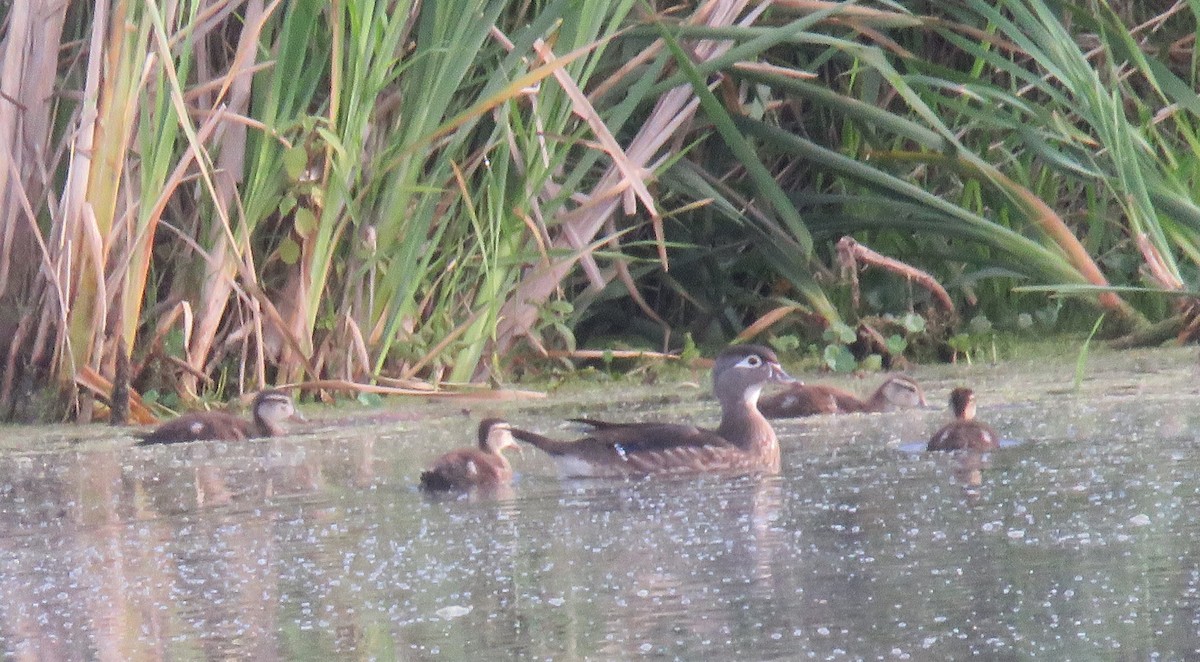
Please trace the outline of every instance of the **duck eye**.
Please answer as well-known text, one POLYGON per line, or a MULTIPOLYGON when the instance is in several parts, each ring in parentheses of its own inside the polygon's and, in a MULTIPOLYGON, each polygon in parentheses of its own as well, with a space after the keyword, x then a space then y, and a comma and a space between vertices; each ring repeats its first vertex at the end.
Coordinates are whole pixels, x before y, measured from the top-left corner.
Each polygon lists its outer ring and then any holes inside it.
POLYGON ((763 361, 760 356, 754 355, 749 355, 741 364, 749 367, 754 368, 758 367, 762 365, 763 361))

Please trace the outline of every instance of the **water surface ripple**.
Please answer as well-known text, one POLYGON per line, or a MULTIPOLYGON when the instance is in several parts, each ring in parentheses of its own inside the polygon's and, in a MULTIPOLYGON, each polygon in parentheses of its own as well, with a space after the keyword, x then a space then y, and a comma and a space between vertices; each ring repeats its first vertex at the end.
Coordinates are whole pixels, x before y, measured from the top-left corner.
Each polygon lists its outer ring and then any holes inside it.
MULTIPOLYGON (((1200 656, 1200 432, 1194 350, 1094 354, 1082 389, 1071 391, 1072 357, 991 367, 919 367, 914 372, 939 410, 779 422, 785 464, 780 476, 560 482, 535 450, 513 458, 518 478, 508 492, 432 499, 415 489, 419 467, 442 451, 469 443, 474 420, 495 413, 552 435, 577 434, 562 418, 573 415, 714 422, 715 408, 700 387, 618 387, 638 407, 613 406, 611 386, 556 395, 547 403, 463 414, 446 406, 400 403, 417 420, 348 425, 319 421, 291 436, 272 440, 135 448, 130 437, 103 427, 0 428, 0 653, 15 659, 287 658, 478 659, 918 659, 1182 659, 1200 656), (947 417, 939 408, 951 386, 972 384, 980 396, 980 415, 1006 437, 1005 447, 983 458, 915 451, 947 417)), ((845 382, 861 393, 871 384, 845 382)))

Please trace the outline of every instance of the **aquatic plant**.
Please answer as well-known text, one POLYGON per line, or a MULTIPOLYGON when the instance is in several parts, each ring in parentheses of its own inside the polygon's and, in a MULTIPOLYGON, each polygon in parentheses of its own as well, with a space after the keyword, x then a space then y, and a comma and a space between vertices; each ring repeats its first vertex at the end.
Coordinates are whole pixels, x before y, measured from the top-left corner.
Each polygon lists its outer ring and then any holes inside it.
POLYGON ((1186 336, 1200 327, 1193 287, 1200 257, 1195 6, 1179 3, 1151 15, 1144 6, 1014 0, 918 5, 719 1, 693 7, 561 0, 535 4, 480 0, 455 8, 443 3, 288 0, 54 3, 34 0, 0 6, 0 149, 7 161, 0 178, 0 417, 26 416, 45 385, 68 396, 69 410, 86 419, 128 352, 134 392, 176 390, 186 399, 275 382, 307 382, 313 390, 416 391, 503 378, 522 356, 604 347, 605 338, 666 350, 690 332, 704 346, 757 336, 817 338, 833 325, 932 310, 895 272, 865 275, 861 300, 837 273, 837 242, 848 236, 944 285, 959 315, 930 321, 939 334, 979 315, 1001 321, 1047 309, 1046 291, 1078 301, 1061 319, 1092 319, 1098 306, 1112 333, 1171 318, 1170 331, 1186 336))

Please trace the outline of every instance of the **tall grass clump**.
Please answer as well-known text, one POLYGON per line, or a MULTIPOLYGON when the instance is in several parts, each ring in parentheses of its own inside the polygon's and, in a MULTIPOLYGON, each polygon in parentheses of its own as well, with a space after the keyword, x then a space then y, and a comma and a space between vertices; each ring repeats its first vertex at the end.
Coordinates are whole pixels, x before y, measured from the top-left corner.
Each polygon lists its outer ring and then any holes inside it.
MULTIPOLYGON (((703 109, 711 128, 664 177, 667 201, 704 204, 672 225, 676 240, 705 267, 683 275, 647 272, 647 281, 669 301, 698 302, 697 331, 734 316, 732 328, 760 319, 808 327, 831 319, 787 268, 814 276, 844 315, 854 315, 835 270, 837 240, 851 234, 951 285, 962 320, 985 313, 1014 323, 1020 313, 1047 307, 1041 292, 1055 291, 1104 310, 1109 333, 1139 329, 1173 311, 1192 312, 1187 283, 1195 281, 1195 120, 1194 67, 1178 66, 1193 55, 1196 13, 1181 3, 1134 26, 1107 3, 1013 2, 871 7, 827 4, 780 5, 754 22, 716 30, 664 19, 656 29, 681 40, 721 37, 735 42, 725 56, 692 67, 686 52, 676 52, 680 74, 662 85, 687 77, 700 99, 716 85, 703 109), (782 207, 764 185, 784 191, 797 213, 782 207), (752 287, 730 286, 730 269, 752 287), (765 183, 756 164, 762 163, 775 181, 765 183), (776 316, 784 308, 802 314, 776 316)), ((878 312, 902 312, 915 299, 890 286, 872 304, 878 312)))
MULTIPOLYGON (((105 394, 120 345, 132 354, 134 387, 143 392, 195 397, 203 392, 291 381, 353 385, 389 378, 388 387, 427 389, 426 381, 471 379, 494 336, 500 309, 525 265, 539 258, 522 240, 544 217, 536 205, 568 197, 552 178, 572 172, 567 153, 590 149, 579 139, 582 120, 553 76, 582 87, 605 46, 600 33, 616 29, 631 5, 554 2, 537 7, 494 1, 451 6, 444 3, 197 1, 164 5, 99 1, 91 5, 31 3, 5 15, 4 48, 11 52, 32 51, 42 70, 9 66, 5 98, 33 98, 47 106, 5 104, 0 115, 9 147, 33 144, 23 179, 5 178, 5 330, 4 415, 36 415, 31 397, 40 381, 63 393, 105 394), (20 91, 56 77, 60 48, 65 66, 58 96, 43 84, 36 95, 20 91), (70 28, 48 40, 41 23, 48 14, 70 28), (28 120, 35 109, 58 123, 36 126, 28 120), (32 246, 41 264, 12 259, 32 246)), ((71 398, 72 410, 87 416, 90 400, 71 398)))
POLYGON ((1047 309, 1047 292, 1071 298, 1081 320, 1102 311, 1109 333, 1166 321, 1170 333, 1195 333, 1200 236, 1194 4, 1178 3, 1152 13, 1143 5, 1006 0, 944 4, 751 2, 727 0, 668 7, 634 2, 472 0, 466 3, 283 0, 56 3, 32 0, 0 6, 0 216, 0 417, 92 416, 92 395, 106 396, 126 362, 134 391, 162 404, 273 383, 301 383, 314 392, 361 389, 402 394, 506 377, 523 352, 566 357, 579 345, 678 348, 685 333, 712 345, 737 337, 809 335, 884 313, 928 310, 895 271, 870 275, 862 298, 835 248, 848 235, 912 273, 946 284, 954 311, 937 323, 952 333, 967 318, 1007 319, 1047 309))

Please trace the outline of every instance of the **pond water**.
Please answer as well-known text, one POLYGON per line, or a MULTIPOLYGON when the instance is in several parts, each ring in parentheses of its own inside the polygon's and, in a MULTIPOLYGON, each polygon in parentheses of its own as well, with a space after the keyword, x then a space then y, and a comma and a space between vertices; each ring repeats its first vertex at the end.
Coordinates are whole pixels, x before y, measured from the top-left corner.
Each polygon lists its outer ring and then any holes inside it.
MULTIPOLYGON (((1200 656, 1200 436, 1195 350, 1093 353, 1082 388, 1073 390, 1074 356, 989 366, 917 366, 913 371, 937 410, 779 421, 784 468, 769 478, 702 476, 667 480, 559 482, 550 463, 531 449, 514 459, 518 477, 508 493, 431 500, 415 488, 420 466, 447 449, 468 444, 479 417, 499 414, 527 427, 565 438, 578 433, 560 420, 569 415, 716 422, 704 373, 693 384, 575 388, 544 401, 460 411, 462 404, 395 403, 391 422, 344 425, 320 418, 289 437, 238 444, 202 443, 135 449, 129 436, 103 427, 0 428, 0 653, 10 659, 629 659, 916 659, 1180 659, 1200 656), (958 384, 974 385, 981 415, 1007 438, 1005 447, 982 458, 914 451, 946 418, 945 397, 958 384)), ((804 375, 867 392, 880 376, 859 381, 804 375)))

